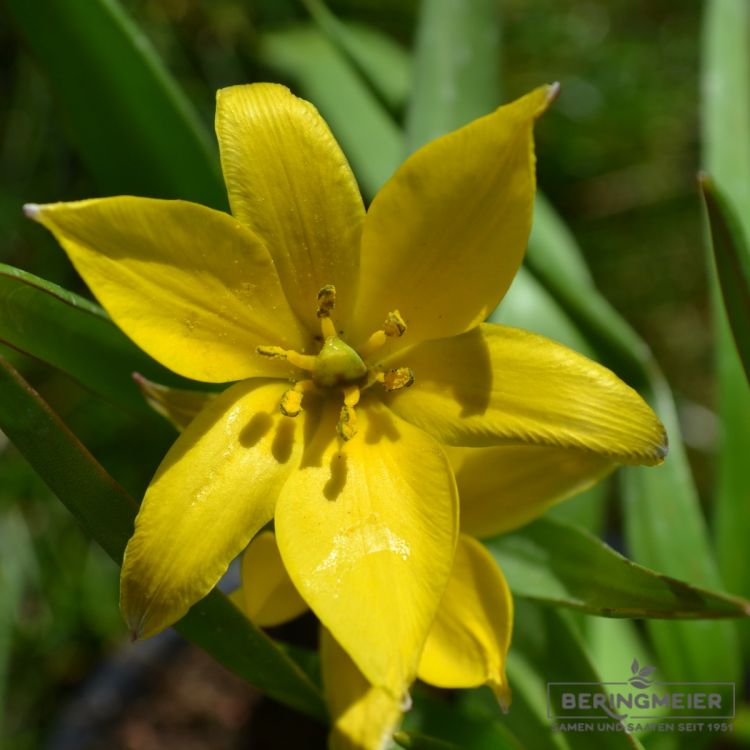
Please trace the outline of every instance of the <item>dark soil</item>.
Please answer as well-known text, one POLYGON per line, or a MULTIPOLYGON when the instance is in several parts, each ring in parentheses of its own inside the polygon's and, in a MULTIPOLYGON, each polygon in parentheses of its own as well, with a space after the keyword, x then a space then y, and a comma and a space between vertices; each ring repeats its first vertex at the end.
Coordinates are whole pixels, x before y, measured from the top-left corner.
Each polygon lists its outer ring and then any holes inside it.
MULTIPOLYGON (((92 672, 56 718, 43 746, 43 750, 289 750, 325 750, 327 729, 321 725, 269 699, 215 661, 200 649, 188 643, 171 629, 153 638, 121 646, 92 672)), ((270 632, 272 636, 299 647, 313 649, 317 641, 318 624, 314 617, 309 614, 270 632)))
POLYGON ((326 731, 322 726, 266 698, 194 646, 185 646, 169 662, 154 668, 144 689, 127 707, 123 714, 109 726, 99 739, 84 750, 285 750, 290 747, 299 750, 324 750, 326 731))

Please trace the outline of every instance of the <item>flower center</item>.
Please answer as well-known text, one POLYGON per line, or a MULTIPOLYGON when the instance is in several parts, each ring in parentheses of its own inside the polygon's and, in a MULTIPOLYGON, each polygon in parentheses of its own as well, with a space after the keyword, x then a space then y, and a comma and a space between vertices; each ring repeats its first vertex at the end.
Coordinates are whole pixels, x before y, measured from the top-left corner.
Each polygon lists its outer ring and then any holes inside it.
POLYGON ((285 359, 295 367, 310 373, 310 377, 294 382, 291 388, 284 393, 280 403, 280 410, 285 416, 296 417, 302 410, 302 401, 305 394, 312 391, 329 391, 334 388, 340 389, 343 399, 337 430, 342 439, 349 440, 356 434, 356 416, 355 407, 359 401, 361 392, 378 382, 388 391, 399 390, 413 385, 414 375, 410 368, 404 367, 386 370, 368 364, 367 359, 385 344, 389 338, 402 336, 406 331, 406 324, 397 310, 389 313, 381 330, 376 331, 361 348, 359 353, 342 339, 330 315, 335 307, 336 291, 334 285, 327 285, 317 293, 317 315, 320 320, 323 344, 317 355, 305 354, 275 346, 259 346, 256 351, 262 356, 285 359))

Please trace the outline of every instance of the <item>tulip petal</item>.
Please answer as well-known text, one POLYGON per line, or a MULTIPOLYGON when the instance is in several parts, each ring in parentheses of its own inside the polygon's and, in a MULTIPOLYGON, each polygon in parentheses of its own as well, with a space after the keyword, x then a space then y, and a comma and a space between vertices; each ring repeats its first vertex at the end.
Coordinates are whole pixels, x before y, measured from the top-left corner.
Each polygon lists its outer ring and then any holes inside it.
POLYGON ((316 317, 316 295, 323 286, 333 284, 337 290, 337 323, 344 324, 348 320, 356 293, 359 263, 359 240, 364 217, 364 207, 356 182, 346 159, 323 119, 310 103, 296 97, 284 86, 266 83, 228 87, 217 93, 216 129, 220 144, 222 164, 233 214, 264 238, 276 264, 285 291, 292 307, 313 333, 319 333, 319 322, 316 317))
POLYGON ((446 444, 477 447, 504 444, 522 443, 574 448, 592 451, 619 463, 638 464, 659 464, 667 453, 667 441, 663 425, 642 398, 608 369, 549 339, 523 330, 490 324, 484 324, 463 335, 424 343, 402 353, 386 366, 406 364, 414 370, 415 382, 410 389, 385 395, 386 402, 401 417, 422 428, 446 444))
POLYGON ((299 616, 307 610, 307 605, 295 588, 282 562, 273 532, 264 531, 254 538, 243 555, 241 568, 242 594, 242 608, 249 620, 261 627, 272 627, 282 624, 299 616))
POLYGON ((510 702, 510 690, 505 673, 506 656, 510 645, 513 621, 513 603, 511 593, 503 575, 491 555, 481 543, 462 533, 456 549, 453 571, 422 654, 418 675, 424 681, 439 687, 464 688, 476 687, 486 684, 492 688, 503 708, 507 709, 510 702))
POLYGON ((321 628, 321 640, 320 647, 322 678, 325 696, 332 722, 332 727, 329 737, 329 750, 385 750, 401 717, 401 703, 383 689, 371 685, 344 651, 325 628, 321 628))
POLYGON ((398 309, 408 325, 407 343, 463 333, 485 319, 499 303, 521 263, 530 231, 535 185, 535 160, 533 146, 533 123, 545 111, 557 88, 544 86, 446 136, 437 139, 415 152, 383 187, 369 208, 362 236, 361 280, 355 316, 356 328, 351 338, 355 346, 381 325, 388 312, 398 309))
POLYGON ((279 498, 276 511, 276 534, 282 557, 295 586, 317 616, 356 663, 368 681, 398 698, 405 691, 415 675, 419 654, 450 572, 457 533, 457 497, 453 478, 443 450, 434 439, 393 415, 373 397, 365 397, 357 408, 357 434, 345 443, 335 436, 339 407, 331 403, 317 433, 307 448, 299 470, 290 477, 279 498))
POLYGON ((250 381, 238 383, 217 397, 191 422, 166 455, 148 489, 136 520, 135 532, 126 549, 121 577, 120 606, 133 635, 146 638, 169 626, 187 612, 188 608, 211 590, 231 562, 271 518, 278 493, 286 479, 299 466, 307 411, 294 419, 281 416, 278 407, 285 385, 250 381))
POLYGON ((118 197, 26 207, 27 214, 52 231, 93 293, 121 329, 152 357, 182 376, 208 382, 227 382, 249 377, 284 376, 289 372, 285 363, 258 356, 256 346, 272 344, 301 350, 310 340, 288 307, 271 257, 254 234, 229 215, 189 202, 129 197, 118 197))
POLYGON ((553 505, 586 490, 614 469, 615 465, 612 461, 596 453, 574 449, 531 445, 507 445, 487 448, 449 448, 447 452, 453 467, 459 492, 461 531, 482 538, 507 532, 526 524, 540 516, 553 505))

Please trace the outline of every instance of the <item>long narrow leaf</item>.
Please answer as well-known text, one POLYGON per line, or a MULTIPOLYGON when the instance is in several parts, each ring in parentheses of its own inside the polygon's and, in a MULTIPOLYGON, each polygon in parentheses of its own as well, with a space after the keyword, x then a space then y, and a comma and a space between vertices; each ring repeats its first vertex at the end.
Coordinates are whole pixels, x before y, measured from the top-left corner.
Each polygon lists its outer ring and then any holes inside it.
MULTIPOLYGON (((121 561, 126 543, 132 532, 137 504, 105 471, 40 397, 7 362, 0 358, 0 427, 92 538, 117 562, 121 561)), ((319 691, 297 666, 263 633, 252 625, 220 592, 214 591, 193 607, 176 628, 211 654, 219 661, 249 682, 278 700, 317 718, 325 717, 325 712, 319 691)))
MULTIPOLYGON (((702 84, 703 166, 732 202, 744 237, 750 237, 750 7, 745 0, 709 0, 705 5, 702 84)), ((720 297, 719 285, 714 278, 711 285, 714 319, 718 409, 722 427, 717 453, 714 529, 721 571, 729 590, 750 597, 750 550, 747 541, 750 536, 750 473, 747 467, 747 456, 750 449, 750 389, 735 347, 720 297)), ((744 656, 750 658, 750 627, 741 627, 744 656)))
MULTIPOLYGON (((116 0, 7 0, 6 6, 50 82, 64 113, 70 135, 78 151, 103 191, 188 199, 218 207, 226 204, 215 147, 210 134, 143 34, 127 16, 116 0)), ((29 201, 43 196, 28 196, 29 201)))
POLYGON ((498 4, 493 0, 474 0, 470 2, 446 2, 442 0, 422 0, 416 43, 414 66, 414 86, 406 123, 406 145, 409 152, 435 138, 487 113, 500 104, 499 67, 499 48, 500 42, 498 4))
POLYGON ((163 382, 187 385, 186 381, 160 366, 137 347, 116 327, 101 308, 85 299, 47 281, 15 268, 0 263, 0 341, 63 371, 97 394, 125 408, 146 413, 150 410, 132 378, 134 371, 163 382))
MULTIPOLYGON (((539 675, 542 685, 553 682, 572 683, 591 683, 591 693, 606 693, 605 688, 575 628, 566 614, 552 608, 543 607, 522 599, 517 604, 517 620, 524 623, 524 627, 515 629, 514 645, 530 667, 539 675)), ((622 731, 614 732, 567 732, 565 736, 571 750, 615 750, 640 747, 634 738, 622 731)), ((623 673, 627 670, 630 661, 628 656, 623 656, 623 673)))
POLYGON ((503 569, 514 594, 532 599, 610 617, 684 619, 742 617, 750 616, 750 603, 728 596, 700 589, 690 584, 661 575, 628 560, 592 535, 571 525, 549 519, 541 519, 516 531, 484 542, 503 569))
POLYGON ((388 108, 395 111, 402 107, 407 98, 411 85, 411 71, 409 55, 396 41, 372 28, 364 25, 343 22, 329 10, 323 0, 303 0, 309 12, 322 31, 334 45, 340 49, 352 62, 354 66, 388 108))
POLYGON ((526 265, 560 305, 596 351, 599 358, 635 388, 643 388, 649 382, 651 353, 647 346, 633 331, 595 287, 575 240, 564 223, 543 196, 538 195, 535 208, 534 223, 526 256, 526 265))

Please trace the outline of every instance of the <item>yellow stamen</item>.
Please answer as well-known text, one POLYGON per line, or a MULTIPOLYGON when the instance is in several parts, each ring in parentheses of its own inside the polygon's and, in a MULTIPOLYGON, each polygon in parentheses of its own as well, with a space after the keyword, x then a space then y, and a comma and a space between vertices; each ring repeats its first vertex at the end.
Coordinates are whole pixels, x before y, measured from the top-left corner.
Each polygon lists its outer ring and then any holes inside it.
POLYGON ((389 312, 384 323, 384 331, 387 337, 401 337, 406 332, 407 328, 405 321, 398 310, 389 312))
POLYGON ((320 319, 322 335, 326 339, 332 338, 337 336, 337 332, 333 321, 331 317, 321 317, 320 319))
POLYGON ((347 441, 353 438, 357 432, 356 427, 357 418, 355 407, 360 398, 360 390, 358 386, 349 386, 344 389, 344 404, 341 409, 339 420, 337 424, 337 432, 343 439, 347 441))
POLYGON ((367 357, 382 347, 386 342, 388 338, 400 337, 407 331, 407 326, 399 311, 396 310, 388 313, 382 329, 374 332, 359 350, 360 356, 367 357))
POLYGON ((320 289, 317 295, 318 305, 316 314, 321 323, 321 329, 324 340, 337 335, 336 327, 331 317, 331 311, 335 308, 336 296, 336 290, 334 285, 326 285, 320 289))
POLYGON ((315 389, 315 386, 312 380, 297 381, 297 383, 283 394, 279 407, 282 414, 289 417, 297 417, 302 410, 302 400, 305 393, 315 389))
POLYGON ((348 406, 353 408, 357 405, 360 399, 360 388, 356 385, 351 385, 353 386, 348 386, 343 389, 344 397, 344 404, 348 406))
POLYGON ((329 317, 332 310, 334 309, 336 300, 336 291, 335 286, 330 284, 321 288, 317 295, 318 305, 317 314, 318 318, 329 317))
POLYGON ((413 384, 415 379, 413 370, 408 367, 399 367, 385 372, 377 373, 376 379, 381 382, 387 391, 394 391, 409 387, 413 384))
POLYGON ((316 356, 302 354, 292 350, 286 350, 277 346, 258 346, 255 351, 262 356, 273 358, 284 359, 294 366, 300 369, 312 372, 315 368, 316 356))
POLYGON ((361 357, 365 358, 367 357, 382 347, 387 342, 387 337, 384 330, 378 330, 372 334, 363 346, 359 347, 359 352, 361 357))

